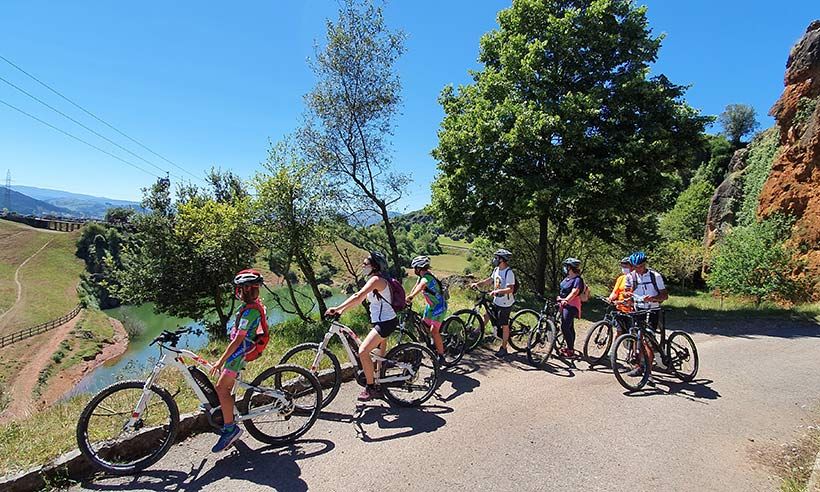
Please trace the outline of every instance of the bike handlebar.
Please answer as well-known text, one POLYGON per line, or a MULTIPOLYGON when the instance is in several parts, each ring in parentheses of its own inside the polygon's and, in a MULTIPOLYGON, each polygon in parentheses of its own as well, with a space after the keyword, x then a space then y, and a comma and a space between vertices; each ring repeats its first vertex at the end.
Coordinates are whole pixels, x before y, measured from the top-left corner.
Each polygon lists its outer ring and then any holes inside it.
POLYGON ((204 332, 199 328, 187 327, 181 327, 174 331, 165 330, 150 343, 149 346, 159 343, 161 345, 168 342, 174 348, 179 341, 179 340, 183 335, 190 334, 200 335, 204 332))

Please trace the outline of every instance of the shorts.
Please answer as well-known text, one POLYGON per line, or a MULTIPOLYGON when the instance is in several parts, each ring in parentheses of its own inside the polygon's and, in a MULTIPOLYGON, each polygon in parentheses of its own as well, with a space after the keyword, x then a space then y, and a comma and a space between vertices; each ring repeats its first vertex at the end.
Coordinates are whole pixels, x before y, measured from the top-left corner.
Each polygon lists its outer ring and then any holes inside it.
POLYGON ((494 315, 499 325, 504 326, 509 324, 510 317, 512 306, 503 307, 493 304, 492 306, 494 315))
POLYGON ((446 313, 446 309, 442 308, 434 310, 431 306, 426 306, 424 312, 422 316, 424 320, 436 322, 441 323, 445 319, 446 313))
POLYGON ((227 360, 222 370, 222 373, 235 377, 245 368, 246 364, 244 355, 253 344, 243 343, 227 360))
POLYGON ((373 322, 373 327, 379 335, 383 338, 387 338, 398 328, 399 324, 398 318, 394 318, 386 321, 373 322))

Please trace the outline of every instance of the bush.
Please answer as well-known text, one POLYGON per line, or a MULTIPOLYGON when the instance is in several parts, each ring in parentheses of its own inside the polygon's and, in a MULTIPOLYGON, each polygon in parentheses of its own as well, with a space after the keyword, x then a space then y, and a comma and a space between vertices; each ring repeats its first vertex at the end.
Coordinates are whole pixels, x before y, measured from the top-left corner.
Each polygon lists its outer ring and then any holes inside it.
POLYGON ((703 265, 705 249, 700 241, 692 240, 663 242, 658 249, 651 253, 653 268, 663 275, 665 281, 669 284, 680 285, 684 287, 695 286, 702 282, 700 274, 703 265))
POLYGON ((683 242, 702 239, 704 235, 705 224, 711 201, 715 188, 710 182, 702 181, 693 181, 691 185, 679 195, 673 208, 660 218, 660 234, 669 242, 683 242))
POLYGON ((779 149, 779 131, 776 126, 757 135, 749 146, 749 153, 743 179, 743 199, 738 216, 738 225, 751 225, 756 221, 758 204, 761 191, 770 173, 773 161, 779 149))
POLYGON ((326 285, 319 285, 318 288, 322 298, 326 299, 332 297, 333 295, 332 289, 326 285))
POLYGON ((811 295, 811 286, 792 277, 792 273, 798 265, 793 262, 793 250, 784 246, 784 241, 789 229, 789 223, 781 217, 773 217, 763 221, 737 227, 728 234, 718 246, 712 262, 708 285, 724 294, 746 296, 753 298, 757 307, 763 300, 801 300, 811 295))

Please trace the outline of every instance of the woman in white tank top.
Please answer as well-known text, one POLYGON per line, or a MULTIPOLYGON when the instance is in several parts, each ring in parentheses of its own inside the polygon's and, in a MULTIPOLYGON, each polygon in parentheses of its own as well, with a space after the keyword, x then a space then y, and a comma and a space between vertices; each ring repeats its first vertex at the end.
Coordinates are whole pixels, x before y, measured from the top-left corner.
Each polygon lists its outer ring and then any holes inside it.
POLYGON ((327 314, 332 316, 341 314, 350 308, 360 305, 366 297, 370 306, 370 318, 373 328, 360 345, 359 350, 359 358, 367 384, 358 397, 359 401, 367 401, 381 396, 381 392, 374 384, 374 365, 370 355, 371 351, 378 347, 382 356, 386 349, 386 339, 398 326, 398 319, 391 303, 392 299, 388 281, 383 277, 387 272, 387 263, 385 257, 377 252, 373 252, 362 262, 362 272, 368 279, 363 287, 338 306, 327 309, 327 314))

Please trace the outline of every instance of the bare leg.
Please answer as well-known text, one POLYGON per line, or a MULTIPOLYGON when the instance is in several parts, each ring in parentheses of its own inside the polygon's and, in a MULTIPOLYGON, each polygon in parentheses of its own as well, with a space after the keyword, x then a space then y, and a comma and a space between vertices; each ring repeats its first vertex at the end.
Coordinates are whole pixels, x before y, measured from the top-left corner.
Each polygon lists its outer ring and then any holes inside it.
POLYGON ((505 325, 502 325, 502 340, 501 349, 506 350, 507 348, 508 341, 510 336, 510 329, 509 324, 505 325))
POLYGON ((371 357, 371 351, 378 346, 383 351, 383 345, 385 344, 386 340, 380 336, 376 330, 372 329, 362 343, 359 349, 359 356, 367 385, 374 385, 374 363, 371 357))
POLYGON ((227 426, 234 422, 234 399, 231 393, 235 383, 235 376, 232 374, 227 374, 226 372, 222 372, 215 388, 220 402, 220 407, 222 411, 224 424, 227 426))
POLYGON ((444 349, 443 342, 440 332, 442 324, 440 321, 425 320, 425 323, 429 323, 432 336, 436 350, 439 355, 444 355, 445 351, 444 349))

